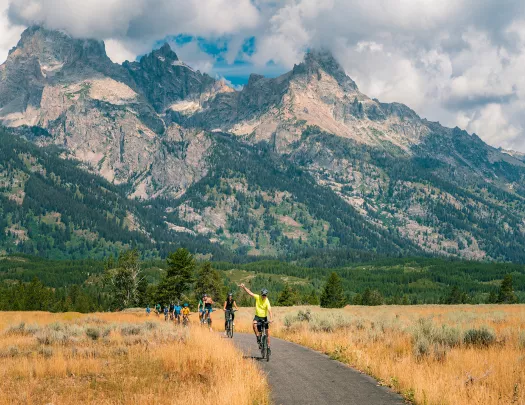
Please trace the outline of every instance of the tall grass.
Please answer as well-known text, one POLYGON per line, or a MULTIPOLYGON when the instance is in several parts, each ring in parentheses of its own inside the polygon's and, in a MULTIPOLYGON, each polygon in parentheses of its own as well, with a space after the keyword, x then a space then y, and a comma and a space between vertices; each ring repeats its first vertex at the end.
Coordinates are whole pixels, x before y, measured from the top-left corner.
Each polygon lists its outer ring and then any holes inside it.
MULTIPOLYGON (((327 310, 316 307, 288 308, 274 308, 276 323, 271 327, 274 335, 317 350, 370 374, 417 404, 461 405, 466 404, 500 405, 505 404, 525 405, 525 305, 494 306, 490 305, 472 306, 415 306, 349 307, 338 310, 327 310)), ((249 332, 252 310, 245 310, 237 314, 236 326, 249 332)))
POLYGON ((241 355, 229 341, 198 327, 182 328, 137 314, 129 313, 96 315, 33 313, 0 313, 0 404, 120 404, 269 404, 266 379, 252 362, 243 360, 241 355))

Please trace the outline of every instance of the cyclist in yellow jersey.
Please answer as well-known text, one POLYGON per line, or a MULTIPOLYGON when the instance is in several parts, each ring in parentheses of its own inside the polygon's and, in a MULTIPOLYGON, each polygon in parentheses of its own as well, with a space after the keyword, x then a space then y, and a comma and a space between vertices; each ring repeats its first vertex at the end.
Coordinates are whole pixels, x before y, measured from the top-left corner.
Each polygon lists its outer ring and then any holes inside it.
MULTIPOLYGON (((254 298, 256 302, 255 305, 256 313, 253 322, 253 329, 257 339, 258 344, 260 341, 260 322, 268 322, 268 314, 270 319, 269 322, 273 322, 273 316, 270 303, 267 297, 268 293, 268 290, 264 289, 261 291, 261 295, 255 294, 248 289, 244 284, 241 284, 240 287, 245 290, 248 294, 254 298)), ((268 323, 267 331, 268 343, 268 348, 270 345, 270 336, 269 325, 268 323)))

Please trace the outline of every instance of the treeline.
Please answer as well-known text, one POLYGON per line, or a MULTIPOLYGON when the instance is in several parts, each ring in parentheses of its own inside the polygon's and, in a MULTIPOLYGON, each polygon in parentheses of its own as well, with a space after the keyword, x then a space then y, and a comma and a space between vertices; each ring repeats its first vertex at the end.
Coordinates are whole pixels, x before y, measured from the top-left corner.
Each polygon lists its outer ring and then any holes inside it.
POLYGON ((81 287, 77 285, 73 285, 56 289, 45 286, 39 279, 35 278, 30 282, 0 283, 0 311, 38 311, 61 312, 80 312, 85 313, 105 310, 108 306, 108 295, 101 292, 94 288, 81 287))
POLYGON ((194 308, 203 293, 209 294, 221 305, 228 291, 233 291, 238 304, 242 306, 253 306, 251 298, 240 292, 237 286, 240 277, 246 280, 253 292, 267 287, 272 303, 279 305, 319 304, 326 305, 378 305, 512 303, 525 301, 525 266, 505 263, 484 263, 422 258, 387 259, 337 268, 307 267, 280 261, 263 261, 241 264, 200 261, 186 249, 181 248, 169 254, 167 260, 141 260, 139 250, 124 250, 117 256, 110 256, 105 262, 92 260, 72 261, 52 261, 29 256, 10 256, 0 259, 0 310, 103 311, 158 304, 166 305, 172 302, 187 302, 194 308), (338 288, 327 289, 327 285, 336 283, 338 288), (333 290, 338 291, 336 299, 331 299, 333 290))
POLYGON ((499 294, 500 282, 508 275, 512 276, 518 302, 525 302, 525 266, 519 264, 503 263, 490 263, 432 258, 401 258, 399 259, 384 259, 336 268, 308 267, 275 260, 241 264, 221 262, 213 264, 220 270, 239 269, 260 274, 276 274, 303 278, 320 290, 319 283, 323 281, 334 271, 341 277, 348 303, 368 305, 377 301, 378 293, 383 304, 436 304, 461 303, 450 297, 453 292, 459 291, 462 297, 462 303, 476 304, 494 302, 494 297, 499 294))

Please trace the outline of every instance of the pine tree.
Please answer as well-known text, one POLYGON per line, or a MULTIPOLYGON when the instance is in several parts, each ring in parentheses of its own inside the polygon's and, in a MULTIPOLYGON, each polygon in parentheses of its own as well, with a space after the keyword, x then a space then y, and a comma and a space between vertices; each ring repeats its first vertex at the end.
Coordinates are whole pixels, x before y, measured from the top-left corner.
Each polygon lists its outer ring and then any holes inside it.
POLYGON ((517 297, 514 292, 513 287, 513 282, 511 274, 507 274, 504 278, 501 284, 498 297, 498 303, 517 303, 517 297))
POLYGON ((498 302, 498 295, 495 291, 491 291, 487 300, 487 303, 490 304, 494 304, 498 302))
POLYGON ((213 269, 210 262, 205 262, 198 271, 195 285, 195 289, 196 299, 199 299, 203 294, 207 294, 208 296, 212 297, 213 300, 218 302, 222 300, 224 293, 224 285, 220 274, 217 270, 213 269))
POLYGON ((381 305, 384 303, 384 299, 380 292, 376 290, 372 290, 368 287, 363 294, 362 299, 362 305, 374 306, 381 305))
MULTIPOLYGON (((106 280, 110 285, 112 296, 112 307, 119 309, 128 308, 139 304, 140 296, 140 289, 144 277, 141 270, 138 250, 134 249, 120 253, 116 264, 111 257, 106 263, 106 280), (113 264, 116 268, 110 268, 113 264)), ((77 299, 73 297, 72 301, 74 305, 77 299)), ((83 303, 83 309, 87 304, 83 303)))
POLYGON ((295 305, 296 301, 296 294, 288 284, 286 284, 281 292, 278 297, 277 302, 277 306, 291 306, 295 305))
POLYGON ((176 252, 170 254, 167 259, 168 267, 166 275, 159 284, 157 288, 157 301, 164 305, 177 300, 181 301, 183 294, 188 292, 194 280, 194 274, 196 265, 195 260, 189 251, 183 248, 179 248, 176 252))
POLYGON ((329 276, 321 296, 320 303, 321 307, 330 308, 339 308, 343 307, 346 303, 346 299, 343 288, 341 279, 336 272, 332 272, 329 276))

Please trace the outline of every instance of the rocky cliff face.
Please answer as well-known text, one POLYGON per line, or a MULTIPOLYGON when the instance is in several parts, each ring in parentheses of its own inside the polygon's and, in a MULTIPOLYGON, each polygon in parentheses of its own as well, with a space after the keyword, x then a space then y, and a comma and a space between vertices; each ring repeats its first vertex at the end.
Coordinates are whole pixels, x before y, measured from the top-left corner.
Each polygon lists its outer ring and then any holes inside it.
POLYGON ((459 128, 450 129, 423 119, 405 105, 383 103, 365 96, 332 56, 324 51, 312 51, 288 73, 273 79, 253 74, 240 92, 185 65, 167 45, 135 62, 114 65, 106 56, 102 42, 74 39, 65 34, 36 27, 28 29, 0 69, 0 120, 39 145, 59 145, 64 156, 79 159, 85 168, 115 184, 126 185, 130 199, 138 198, 163 209, 166 229, 187 235, 199 235, 243 254, 272 255, 322 248, 356 249, 393 254, 437 253, 476 259, 495 259, 525 261, 525 162, 521 155, 492 148, 459 128))
POLYGON ((64 147, 65 156, 76 158, 84 163, 86 167, 116 184, 128 183, 131 187, 130 196, 148 199, 160 194, 177 195, 206 173, 205 158, 211 141, 199 130, 183 129, 176 125, 166 125, 161 114, 157 114, 156 108, 162 111, 165 106, 192 96, 198 97, 203 93, 216 91, 221 88, 212 78, 194 72, 178 61, 177 56, 167 45, 142 59, 140 63, 115 64, 107 57, 103 42, 74 39, 63 33, 34 26, 25 31, 16 48, 11 51, 7 60, 0 68, 0 118, 6 126, 35 126, 45 128, 48 136, 41 136, 36 140, 39 145, 55 144, 64 147), (166 150, 178 151, 165 159, 166 150), (158 94, 153 90, 161 88, 158 94))

